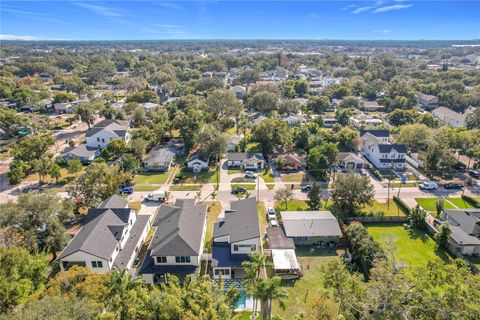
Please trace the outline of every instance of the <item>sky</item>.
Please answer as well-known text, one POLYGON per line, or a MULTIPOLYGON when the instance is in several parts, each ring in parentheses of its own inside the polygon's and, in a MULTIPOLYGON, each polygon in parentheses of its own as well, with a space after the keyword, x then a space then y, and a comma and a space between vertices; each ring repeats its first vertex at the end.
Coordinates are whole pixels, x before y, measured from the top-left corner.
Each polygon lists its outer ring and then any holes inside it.
POLYGON ((459 40, 480 39, 480 1, 418 1, 399 0, 377 1, 274 1, 270 0, 238 1, 221 0, 217 1, 112 1, 65 0, 49 1, 18 1, 0 0, 0 40, 128 40, 185 39, 294 39, 405 40, 428 39, 459 40))

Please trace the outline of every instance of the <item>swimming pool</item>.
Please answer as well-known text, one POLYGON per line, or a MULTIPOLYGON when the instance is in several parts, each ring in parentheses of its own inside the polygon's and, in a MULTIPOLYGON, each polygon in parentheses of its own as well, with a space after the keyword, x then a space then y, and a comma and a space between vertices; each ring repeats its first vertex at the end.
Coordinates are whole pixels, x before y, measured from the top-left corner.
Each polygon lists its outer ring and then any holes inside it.
POLYGON ((240 290, 239 293, 240 293, 240 297, 238 301, 237 302, 235 309, 245 309, 246 307, 247 295, 245 290, 240 290))

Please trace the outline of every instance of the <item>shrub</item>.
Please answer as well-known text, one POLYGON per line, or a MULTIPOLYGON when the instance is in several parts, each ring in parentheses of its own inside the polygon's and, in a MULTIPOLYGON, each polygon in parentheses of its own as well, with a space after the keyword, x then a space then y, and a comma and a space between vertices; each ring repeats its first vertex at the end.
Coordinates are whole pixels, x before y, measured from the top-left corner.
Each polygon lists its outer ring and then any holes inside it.
POLYGON ((462 199, 477 208, 480 208, 480 201, 477 200, 470 196, 466 195, 462 195, 462 199))
POLYGON ((393 196, 393 199, 394 201, 397 205, 405 214, 405 215, 409 216, 411 212, 411 211, 409 207, 403 200, 396 196, 393 196))

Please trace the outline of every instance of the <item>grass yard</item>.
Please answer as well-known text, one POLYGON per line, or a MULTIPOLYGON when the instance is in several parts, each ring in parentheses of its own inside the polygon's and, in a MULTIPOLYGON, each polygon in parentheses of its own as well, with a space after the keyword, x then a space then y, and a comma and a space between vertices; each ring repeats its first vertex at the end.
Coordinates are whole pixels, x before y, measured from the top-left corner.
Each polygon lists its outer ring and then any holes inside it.
POLYGON ((255 190, 256 188, 256 184, 254 183, 246 184, 248 183, 239 183, 237 184, 233 184, 231 185, 232 191, 234 188, 241 187, 242 187, 246 189, 247 190, 255 190))
POLYGON ((227 169, 229 175, 235 174, 239 174, 244 173, 244 170, 240 168, 235 168, 231 169, 227 169))
POLYGON ((162 184, 166 183, 172 171, 170 171, 165 173, 161 172, 148 172, 140 174, 135 175, 133 182, 137 184, 162 184))
POLYGON ((158 186, 144 185, 135 185, 134 187, 134 191, 154 191, 160 188, 158 186))
POLYGON ((284 211, 304 211, 309 210, 309 208, 305 200, 289 200, 287 204, 287 210, 285 210, 285 207, 283 203, 276 201, 275 204, 275 209, 277 212, 284 211))
POLYGON ((303 277, 295 281, 283 281, 283 284, 288 293, 288 297, 286 303, 287 308, 283 311, 275 300, 273 304, 272 313, 279 316, 283 319, 295 319, 295 315, 302 314, 305 316, 313 314, 319 302, 319 300, 327 291, 323 285, 324 278, 322 268, 329 262, 339 258, 340 250, 338 253, 334 250, 323 249, 316 255, 311 256, 309 247, 300 247, 296 249, 297 255, 297 259, 301 267, 303 273, 303 277), (298 251, 306 251, 305 254, 298 251))
MULTIPOLYGON (((240 312, 236 313, 233 317, 233 320, 250 320, 253 312, 251 311, 242 311, 244 312, 240 312)), ((261 316, 259 315, 257 319, 260 320, 261 320, 261 316)))
POLYGON ((281 179, 282 182, 295 182, 299 183, 303 181, 305 174, 302 172, 298 172, 300 173, 296 173, 282 174, 281 179))
POLYGON ((468 202, 465 201, 461 198, 449 198, 448 200, 458 207, 459 208, 463 208, 461 209, 467 208, 465 209, 472 208, 476 208, 468 202))
POLYGON ((261 153, 262 151, 262 149, 260 143, 256 142, 251 142, 253 143, 248 143, 246 147, 246 152, 251 153, 261 153))
POLYGON ((268 189, 269 190, 273 190, 275 186, 275 184, 273 183, 270 183, 266 184, 266 185, 268 189))
POLYGON ((403 184, 400 182, 391 182, 390 185, 391 188, 399 188, 401 186, 403 188, 413 187, 417 187, 418 185, 419 184, 415 182, 411 182, 403 184))
POLYGON ((264 202, 260 201, 261 202, 257 202, 257 210, 260 227, 261 232, 262 236, 268 224, 266 216, 266 208, 264 202))
POLYGON ((409 230, 399 224, 366 224, 365 226, 372 238, 385 248, 390 240, 397 259, 402 261, 411 266, 422 266, 426 265, 428 261, 441 259, 445 262, 449 262, 450 258, 444 250, 436 250, 434 240, 424 231, 416 229, 409 230))
MULTIPOLYGON (((423 208, 428 211, 436 212, 436 204, 437 198, 415 198, 415 201, 423 208)), ((455 207, 450 203, 446 201, 444 201, 444 209, 455 209, 455 207)))
POLYGON ((172 183, 177 184, 210 183, 216 183, 217 179, 217 171, 215 167, 209 167, 209 171, 203 171, 196 175, 196 177, 194 176, 193 171, 183 168, 178 175, 174 179, 172 183))
MULTIPOLYGON (((59 179, 58 180, 58 184, 60 184, 64 185, 69 183, 76 179, 76 175, 68 173, 67 169, 65 168, 61 168, 61 175, 59 179)), ((32 173, 24 179, 24 181, 35 182, 39 182, 39 177, 38 173, 32 173)), ((43 179, 44 184, 45 183, 55 183, 55 179, 53 179, 48 175, 46 175, 43 179)), ((79 175, 82 173, 80 172, 77 174, 79 175)), ((83 172, 83 167, 82 170, 83 172)))
POLYGON ((189 185, 173 185, 169 187, 169 190, 172 191, 198 191, 202 189, 202 185, 195 185, 191 184, 189 185))
POLYGON ((274 181, 274 179, 272 171, 270 169, 267 171, 262 171, 259 175, 259 177, 264 178, 262 179, 266 182, 264 183, 273 183, 274 181))
POLYGON ((236 177, 231 180, 231 183, 256 183, 256 179, 254 179, 243 177, 236 177))
POLYGON ((383 211, 385 216, 405 216, 404 212, 400 209, 392 199, 390 199, 390 202, 389 207, 386 202, 384 203, 379 202, 375 200, 373 201, 371 206, 368 206, 362 209, 361 208, 361 212, 366 213, 377 211, 383 211))
POLYGON ((213 233, 213 226, 222 210, 222 207, 219 201, 214 203, 209 203, 208 207, 207 218, 207 227, 205 239, 205 249, 207 252, 211 252, 212 239, 213 233))

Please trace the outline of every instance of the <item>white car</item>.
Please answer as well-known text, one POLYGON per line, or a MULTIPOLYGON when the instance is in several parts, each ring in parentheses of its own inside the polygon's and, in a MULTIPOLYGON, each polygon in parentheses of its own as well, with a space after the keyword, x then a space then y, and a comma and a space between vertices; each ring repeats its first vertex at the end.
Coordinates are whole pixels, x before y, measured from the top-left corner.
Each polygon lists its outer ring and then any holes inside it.
POLYGON ((255 173, 250 171, 246 171, 245 173, 245 177, 248 178, 255 179, 259 176, 255 173))
POLYGON ((420 183, 419 186, 420 189, 429 190, 434 190, 438 189, 438 184, 434 181, 424 181, 420 183))
POLYGON ((267 210, 267 214, 269 221, 276 220, 276 213, 274 209, 275 208, 269 207, 267 210))
POLYGON ((270 225, 271 227, 275 227, 278 226, 278 222, 275 220, 270 220, 270 225))

